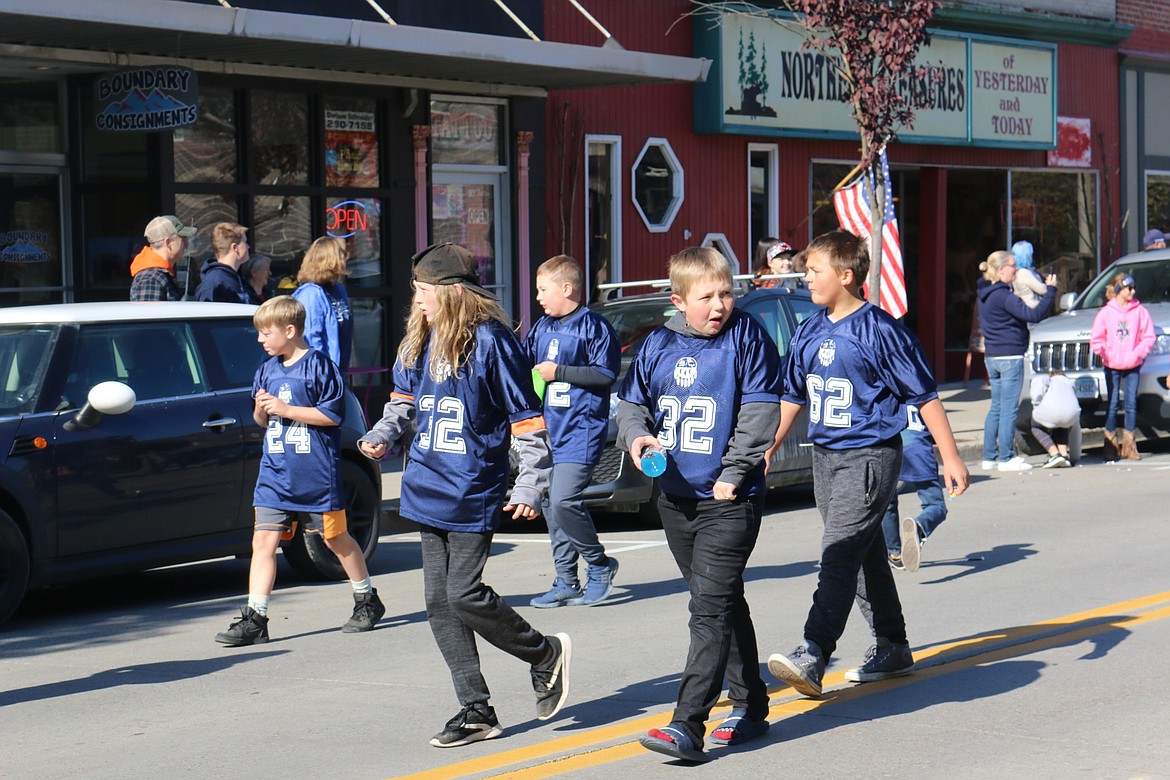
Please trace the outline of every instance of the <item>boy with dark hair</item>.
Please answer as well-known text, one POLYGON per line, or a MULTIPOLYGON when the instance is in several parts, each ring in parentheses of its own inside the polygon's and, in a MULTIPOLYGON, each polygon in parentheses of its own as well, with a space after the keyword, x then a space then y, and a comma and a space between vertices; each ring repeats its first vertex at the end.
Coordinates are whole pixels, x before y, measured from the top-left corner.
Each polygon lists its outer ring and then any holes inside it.
POLYGON ((770 672, 805 696, 820 696, 824 670, 843 632, 855 597, 876 639, 862 667, 847 672, 847 679, 867 682, 911 673, 914 664, 907 638, 905 622, 881 532, 881 522, 896 485, 903 455, 900 434, 907 420, 899 407, 912 402, 938 445, 943 461, 944 483, 953 497, 968 488, 970 476, 961 459, 918 339, 890 315, 862 299, 858 293, 870 267, 866 242, 843 229, 816 238, 807 249, 805 282, 814 302, 826 307, 800 324, 791 343, 781 406, 781 420, 769 456, 782 444, 804 403, 809 406, 809 438, 813 443, 814 494, 825 526, 817 587, 804 629, 804 640, 790 655, 774 654, 767 660, 770 672))
POLYGON ((668 544, 690 590, 690 644, 671 724, 651 730, 639 741, 647 749, 682 760, 707 761, 703 746, 705 723, 720 694, 726 672, 733 710, 711 735, 717 743, 734 744, 762 735, 768 728, 769 695, 759 672, 757 641, 744 591, 743 572, 758 536, 766 487, 764 454, 778 425, 779 359, 775 344, 749 315, 735 311, 730 269, 720 253, 711 248, 690 248, 670 259, 671 300, 680 311, 647 337, 623 383, 618 404, 618 442, 637 465, 647 448, 662 451, 668 456, 658 504, 668 544))
POLYGON ((544 508, 557 576, 548 592, 531 600, 533 607, 552 608, 567 605, 592 605, 604 601, 610 595, 619 563, 605 552, 583 497, 604 449, 609 415, 610 390, 620 369, 620 344, 608 321, 581 304, 581 274, 574 258, 562 254, 545 261, 536 271, 537 300, 546 313, 529 331, 524 347, 539 374, 546 384, 543 410, 551 444, 553 465, 547 503, 544 508), (582 590, 578 576, 578 558, 586 560, 586 583, 582 590))
POLYGON ((263 303, 253 316, 259 342, 272 358, 262 363, 253 382, 254 423, 268 429, 254 495, 255 523, 249 578, 248 604, 241 611, 241 619, 215 637, 215 641, 231 646, 245 646, 269 641, 267 612, 276 574, 276 552, 283 537, 290 538, 298 519, 305 524, 305 533, 320 534, 343 567, 353 587, 355 604, 352 616, 342 627, 344 633, 371 631, 386 612, 372 585, 362 550, 347 529, 340 469, 340 426, 345 408, 343 376, 329 358, 303 342, 305 309, 297 300, 284 295, 263 303))

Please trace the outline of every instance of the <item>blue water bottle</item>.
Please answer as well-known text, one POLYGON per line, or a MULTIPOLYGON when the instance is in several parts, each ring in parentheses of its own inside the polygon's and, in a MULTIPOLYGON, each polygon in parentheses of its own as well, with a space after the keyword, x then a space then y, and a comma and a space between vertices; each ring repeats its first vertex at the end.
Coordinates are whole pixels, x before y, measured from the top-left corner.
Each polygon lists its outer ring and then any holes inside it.
POLYGON ((662 475, 666 469, 666 458, 665 453, 661 450, 648 447, 643 450, 641 458, 641 470, 647 476, 653 478, 662 475))

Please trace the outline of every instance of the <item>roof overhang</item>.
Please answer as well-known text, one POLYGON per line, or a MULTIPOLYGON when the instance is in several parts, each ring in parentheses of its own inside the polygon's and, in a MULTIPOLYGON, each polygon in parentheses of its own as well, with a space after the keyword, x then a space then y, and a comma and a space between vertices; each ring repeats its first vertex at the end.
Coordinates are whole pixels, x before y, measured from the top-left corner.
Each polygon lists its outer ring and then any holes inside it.
POLYGON ((96 3, 73 0, 0 0, 0 56, 88 68, 114 68, 176 63, 204 72, 324 79, 331 73, 351 74, 350 81, 506 95, 542 95, 549 90, 703 81, 710 65, 709 60, 598 47, 364 21, 161 0, 102 0, 96 3))

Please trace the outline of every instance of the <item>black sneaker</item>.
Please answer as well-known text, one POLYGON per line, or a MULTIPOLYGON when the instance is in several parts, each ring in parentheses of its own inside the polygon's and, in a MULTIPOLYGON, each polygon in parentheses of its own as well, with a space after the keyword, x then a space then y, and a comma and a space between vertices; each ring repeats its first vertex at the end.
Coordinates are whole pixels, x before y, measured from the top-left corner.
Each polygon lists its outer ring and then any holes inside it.
POLYGON ((268 618, 257 613, 250 607, 242 607, 241 612, 241 620, 231 624, 228 630, 215 635, 215 641, 230 646, 246 646, 265 643, 269 642, 268 625, 268 618))
POLYGON ((888 559, 892 568, 899 571, 905 571, 906 568, 900 555, 888 554, 888 559))
POLYGON ((430 745, 441 748, 457 747, 500 736, 503 732, 499 724, 493 708, 486 704, 477 703, 464 706, 453 718, 447 722, 443 730, 430 739, 430 745))
POLYGON ((371 589, 370 593, 360 594, 354 593, 355 606, 352 615, 342 628, 342 632, 347 633, 363 632, 372 630, 380 619, 385 615, 386 609, 377 594, 376 589, 371 589))
POLYGON ((550 664, 545 667, 532 666, 531 677, 537 701, 538 720, 548 720, 558 713, 567 699, 570 686, 569 674, 572 657, 572 645, 569 635, 562 633, 547 637, 552 646, 555 654, 550 664))
POLYGON ((814 642, 806 641, 796 647, 790 655, 776 654, 771 655, 768 660, 768 669, 775 677, 788 684, 798 692, 807 697, 819 697, 822 692, 822 680, 826 663, 814 642))
POLYGON ((861 667, 849 670, 845 674, 845 679, 852 682, 873 682, 908 675, 913 671, 915 664, 908 644, 895 643, 883 638, 878 638, 877 643, 867 652, 866 659, 861 667))

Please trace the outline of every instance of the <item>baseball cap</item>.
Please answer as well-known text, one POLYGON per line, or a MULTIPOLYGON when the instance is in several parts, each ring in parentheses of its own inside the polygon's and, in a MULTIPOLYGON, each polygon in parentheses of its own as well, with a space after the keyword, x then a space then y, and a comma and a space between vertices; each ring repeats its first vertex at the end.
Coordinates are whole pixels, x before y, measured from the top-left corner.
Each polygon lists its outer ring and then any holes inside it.
POLYGON ((494 300, 498 300, 497 296, 479 284, 478 265, 475 259, 467 249, 456 244, 444 242, 429 246, 412 257, 413 271, 413 280, 435 285, 461 284, 479 294, 494 300))
POLYGON ((1128 287, 1136 287, 1135 282, 1132 276, 1126 275, 1114 287, 1115 292, 1119 292, 1128 287))
POLYGON ((1143 248, 1148 247, 1156 242, 1165 240, 1165 235, 1162 230, 1154 229, 1149 229, 1144 235, 1142 243, 1143 248))
POLYGON ((785 242, 782 241, 768 248, 766 252, 766 257, 769 261, 784 253, 793 253, 794 251, 792 247, 785 242))
POLYGON ((188 238, 194 236, 197 232, 197 228, 193 226, 185 226, 175 215, 164 215, 153 218, 145 229, 144 236, 149 243, 153 244, 175 235, 188 238))

